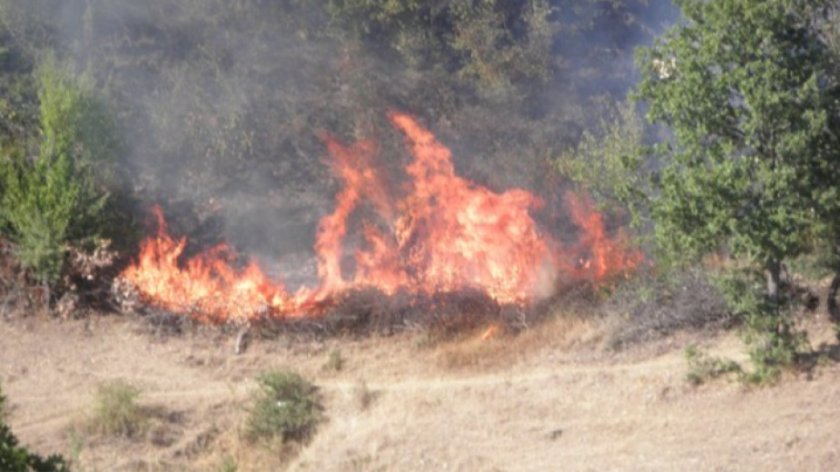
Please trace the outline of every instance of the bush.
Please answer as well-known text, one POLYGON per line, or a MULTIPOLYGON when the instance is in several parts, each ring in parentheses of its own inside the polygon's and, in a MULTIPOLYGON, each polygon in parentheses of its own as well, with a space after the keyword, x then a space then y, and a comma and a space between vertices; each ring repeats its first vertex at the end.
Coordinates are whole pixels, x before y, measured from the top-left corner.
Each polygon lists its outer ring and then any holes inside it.
POLYGON ((0 220, 10 237, 18 246, 18 256, 23 266, 31 270, 41 282, 50 283, 59 278, 63 264, 67 242, 98 236, 106 224, 105 211, 108 195, 108 187, 114 178, 113 163, 118 147, 115 128, 104 105, 95 95, 91 86, 47 60, 38 72, 39 83, 40 121, 42 136, 38 156, 33 158, 23 155, 7 157, 0 167, 0 177, 4 190, 0 204, 0 220))
POLYGON ((609 342, 611 347, 618 348, 664 336, 683 329, 700 329, 710 324, 725 325, 730 319, 730 311, 722 294, 704 270, 699 269, 673 270, 664 274, 640 273, 616 289, 605 302, 601 309, 606 316, 621 320, 619 325, 610 336, 609 342))
POLYGON ((711 357, 697 349, 696 346, 691 345, 686 348, 685 355, 689 370, 686 378, 692 385, 698 385, 731 373, 741 374, 743 373, 739 364, 731 360, 711 357))
POLYGON ((18 440, 5 423, 3 416, 3 411, 5 399, 0 389, 0 470, 7 472, 69 472, 69 469, 64 459, 60 456, 54 455, 44 458, 27 450, 26 448, 19 446, 18 440))
POLYGON ((299 440, 307 438, 321 419, 321 407, 316 397, 316 387, 309 383, 298 374, 286 371, 273 371, 262 374, 258 379, 260 390, 254 395, 254 404, 247 425, 247 435, 250 440, 280 438, 284 441, 292 439, 299 440))
POLYGON ((116 381, 99 386, 96 394, 93 417, 91 423, 91 429, 98 434, 113 436, 131 437, 145 430, 148 422, 148 414, 136 402, 141 393, 139 389, 122 381, 116 381))
POLYGON ((743 336, 753 367, 751 372, 744 374, 743 380, 750 383, 762 384, 771 383, 777 379, 784 368, 793 367, 803 352, 808 349, 806 335, 794 329, 793 316, 797 299, 791 295, 790 287, 782 287, 776 300, 771 300, 763 291, 763 275, 759 271, 746 269, 732 269, 724 272, 717 277, 716 283, 721 289, 732 311, 744 324, 743 336))

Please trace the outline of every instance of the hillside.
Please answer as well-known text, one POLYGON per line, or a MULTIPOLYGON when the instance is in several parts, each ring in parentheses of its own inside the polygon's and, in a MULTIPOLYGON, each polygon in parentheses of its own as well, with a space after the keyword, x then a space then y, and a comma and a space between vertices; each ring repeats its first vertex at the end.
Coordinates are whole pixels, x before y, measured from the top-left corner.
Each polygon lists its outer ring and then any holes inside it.
MULTIPOLYGON (((31 317, 0 323, 0 378, 11 404, 10 424, 23 442, 42 452, 59 451, 74 460, 77 470, 224 470, 234 464, 241 470, 629 470, 827 470, 837 461, 836 434, 840 428, 840 365, 819 366, 812 375, 788 376, 776 387, 751 389, 724 380, 695 388, 685 382, 686 364, 681 350, 688 342, 700 342, 716 351, 737 357, 740 343, 733 334, 716 337, 685 334, 615 354, 600 347, 600 327, 595 323, 560 317, 515 337, 502 334, 482 341, 479 333, 454 341, 433 343, 416 333, 366 339, 293 340, 286 338, 255 339, 239 357, 233 354, 234 337, 206 327, 170 336, 151 330, 144 320, 104 316, 61 323, 31 317), (327 419, 305 447, 250 444, 241 435, 249 397, 258 373, 272 367, 295 368, 319 387, 327 419), (142 388, 140 403, 156 411, 152 427, 143 437, 131 439, 106 438, 86 433, 84 426, 97 384, 122 378, 142 388), (341 371, 328 371, 323 365, 336 349, 344 360, 341 371)), ((817 319, 809 324, 813 344, 829 338, 829 328, 817 319)))

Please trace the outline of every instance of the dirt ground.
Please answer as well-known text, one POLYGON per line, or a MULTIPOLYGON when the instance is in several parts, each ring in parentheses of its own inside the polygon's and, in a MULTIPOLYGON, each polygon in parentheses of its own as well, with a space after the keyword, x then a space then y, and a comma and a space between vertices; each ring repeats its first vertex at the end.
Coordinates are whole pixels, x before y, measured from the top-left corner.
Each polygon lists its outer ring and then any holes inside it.
MULTIPOLYGON (((235 336, 204 328, 173 336, 161 336, 140 319, 97 315, 86 320, 62 322, 35 317, 0 321, 0 380, 10 403, 9 422, 23 443, 42 453, 60 452, 73 461, 74 470, 95 471, 202 470, 288 470, 389 471, 462 470, 467 471, 572 470, 834 470, 840 461, 840 365, 828 363, 808 375, 788 375, 777 387, 749 389, 725 380, 694 388, 685 382, 686 365, 682 352, 687 343, 701 341, 714 352, 740 356, 739 340, 731 333, 714 338, 680 335, 619 354, 603 350, 598 325, 562 316, 516 337, 501 334, 484 341, 477 332, 455 341, 435 344, 419 333, 362 339, 296 340, 286 338, 254 339, 242 355, 233 355, 235 336), (327 418, 307 445, 253 444, 243 439, 243 425, 255 376, 269 368, 292 368, 318 385, 327 418), (124 379, 142 388, 141 403, 161 413, 144 437, 124 439, 95 436, 84 429, 97 385, 115 379, 124 379), (338 350, 345 362, 340 372, 323 368, 331 352, 338 350)), ((816 323, 813 344, 828 339, 829 328, 816 323)))

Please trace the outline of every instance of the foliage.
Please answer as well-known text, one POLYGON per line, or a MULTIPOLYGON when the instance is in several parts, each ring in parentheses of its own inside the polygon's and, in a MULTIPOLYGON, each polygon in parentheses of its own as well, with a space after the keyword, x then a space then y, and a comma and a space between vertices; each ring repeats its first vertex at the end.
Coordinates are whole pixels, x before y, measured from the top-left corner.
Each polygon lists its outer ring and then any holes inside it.
POLYGON ((693 385, 698 385, 732 373, 737 374, 742 374, 741 367, 735 362, 731 360, 711 357, 701 351, 695 345, 689 345, 684 352, 689 370, 686 376, 686 380, 693 385))
POLYGON ((0 22, 0 155, 13 154, 26 154, 37 130, 37 85, 32 74, 33 68, 33 62, 20 47, 9 29, 0 22))
POLYGON ((301 440, 307 438, 321 419, 321 407, 316 396, 316 388, 296 373, 285 371, 270 371, 261 375, 257 380, 260 388, 254 396, 252 409, 247 424, 247 435, 251 440, 279 438, 283 440, 301 440))
POLYGON ((769 383, 777 379, 783 368, 794 366, 799 355, 807 350, 807 341, 804 333, 795 332, 793 328, 793 314, 796 303, 790 292, 790 287, 785 286, 775 300, 768 297, 762 290, 763 280, 762 274, 752 267, 732 268, 720 272, 716 277, 716 285, 720 288, 733 312, 742 320, 745 328, 743 335, 754 369, 750 372, 745 372, 743 380, 752 383, 769 383))
POLYGON ((90 425, 92 430, 99 434, 114 436, 130 437, 142 432, 147 427, 148 415, 141 406, 137 404, 137 400, 141 393, 140 389, 121 381, 115 381, 98 386, 95 398, 93 414, 90 425))
POLYGON ((810 249, 817 233, 840 234, 825 229, 840 220, 837 175, 840 168, 840 144, 835 133, 840 117, 840 84, 834 71, 834 58, 819 29, 828 2, 773 0, 680 0, 685 19, 649 48, 641 49, 637 59, 643 75, 636 94, 648 104, 648 119, 669 127, 674 139, 661 145, 662 165, 652 173, 655 186, 650 199, 656 239, 665 253, 677 260, 697 260, 700 256, 723 249, 736 259, 742 259, 768 273, 766 292, 739 292, 749 308, 742 311, 751 333, 747 336, 758 370, 791 363, 799 343, 789 315, 788 300, 779 290, 782 263, 810 249))
POLYGON ((69 472, 69 468, 63 458, 57 455, 52 455, 46 458, 40 456, 19 445, 19 441, 14 435, 8 425, 6 424, 2 414, 3 403, 6 401, 0 389, 0 470, 8 472, 69 472))
POLYGON ((333 22, 363 41, 387 45, 405 61, 416 68, 440 67, 453 73, 468 84, 473 84, 483 91, 498 90, 523 80, 546 79, 551 73, 551 47, 558 23, 552 19, 552 7, 545 0, 531 0, 520 2, 492 1, 454 1, 435 4, 419 1, 395 2, 380 2, 368 0, 330 0, 326 9, 333 22))
POLYGON ((19 446, 17 439, 6 424, 0 422, 0 470, 11 472, 69 472, 69 468, 62 457, 55 455, 44 458, 27 450, 26 448, 19 446))
POLYGON ((52 60, 47 60, 39 71, 40 120, 42 135, 38 156, 32 159, 22 155, 8 157, 0 169, 4 190, 0 204, 0 217, 9 234, 19 247, 19 257, 24 267, 32 269, 37 278, 45 282, 53 282, 59 277, 64 261, 66 243, 97 236, 106 222, 103 216, 108 194, 106 183, 113 175, 111 169, 118 146, 113 125, 104 106, 95 96, 91 88, 58 67, 52 60))
POLYGON ((607 110, 601 118, 598 128, 594 131, 585 130, 576 146, 562 156, 556 163, 560 172, 587 190, 601 205, 614 210, 628 209, 635 227, 640 226, 644 218, 643 212, 646 205, 645 189, 651 185, 642 180, 640 171, 645 163, 644 144, 645 124, 631 101, 619 104, 607 104, 607 110))
POLYGON ((835 213, 837 205, 824 201, 836 192, 837 142, 830 130, 837 119, 837 98, 840 94, 837 78, 829 75, 832 58, 813 25, 812 18, 818 15, 817 2, 718 0, 710 2, 680 1, 687 23, 673 29, 652 48, 642 49, 638 59, 644 75, 637 94, 649 104, 649 119, 673 129, 675 141, 667 145, 667 160, 658 176, 661 195, 652 202, 658 236, 663 245, 673 251, 689 251, 694 255, 708 253, 725 243, 735 256, 746 256, 761 263, 795 256, 805 248, 819 208, 835 213))

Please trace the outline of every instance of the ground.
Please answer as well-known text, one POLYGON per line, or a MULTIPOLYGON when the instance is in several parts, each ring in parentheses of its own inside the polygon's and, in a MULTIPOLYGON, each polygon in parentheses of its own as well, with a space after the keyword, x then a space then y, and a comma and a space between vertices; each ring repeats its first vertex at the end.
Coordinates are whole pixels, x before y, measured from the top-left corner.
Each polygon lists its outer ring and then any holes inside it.
MULTIPOLYGON (((807 374, 787 374, 778 386, 752 389, 724 380, 696 387, 687 384, 683 349, 688 343, 701 342, 711 351, 736 356, 742 351, 734 333, 711 335, 683 334, 618 353, 603 349, 598 323, 560 315, 515 337, 502 333, 483 341, 479 331, 448 342, 433 342, 418 332, 358 339, 334 338, 323 340, 276 337, 252 340, 243 354, 234 355, 235 335, 206 327, 176 335, 161 335, 140 318, 110 315, 63 322, 36 316, 0 321, 0 380, 10 403, 9 422, 21 441, 40 453, 61 452, 83 471, 211 470, 293 470, 386 471, 462 470, 466 471, 579 470, 830 470, 840 459, 835 436, 840 432, 840 365, 828 363, 807 374), (293 368, 318 385, 327 418, 307 444, 250 443, 241 434, 256 376, 268 368, 293 368), (115 379, 124 379, 142 388, 141 403, 158 412, 152 426, 141 438, 126 439, 97 436, 86 429, 97 385, 115 379), (339 372, 325 367, 333 351, 340 351, 344 364, 339 372)), ((816 319, 812 343, 829 340, 830 330, 816 319)))

